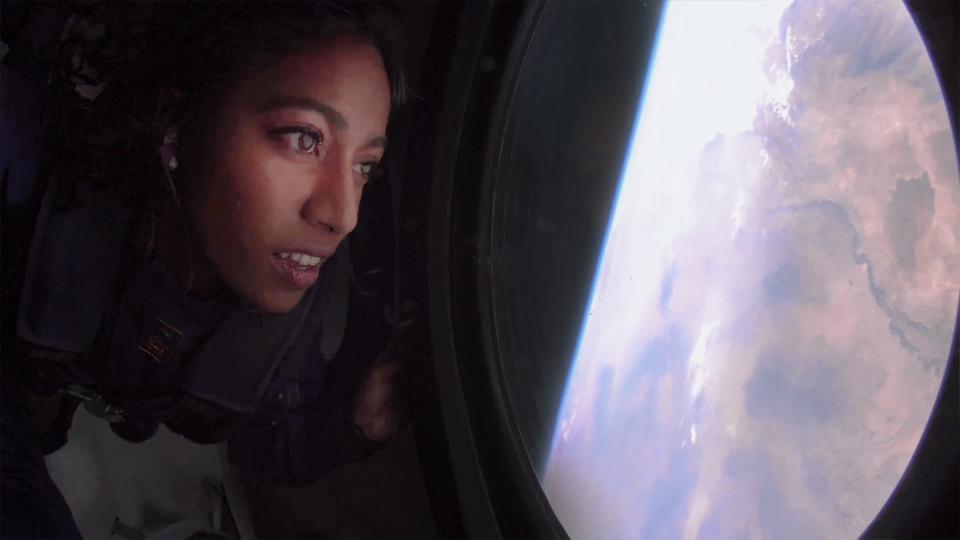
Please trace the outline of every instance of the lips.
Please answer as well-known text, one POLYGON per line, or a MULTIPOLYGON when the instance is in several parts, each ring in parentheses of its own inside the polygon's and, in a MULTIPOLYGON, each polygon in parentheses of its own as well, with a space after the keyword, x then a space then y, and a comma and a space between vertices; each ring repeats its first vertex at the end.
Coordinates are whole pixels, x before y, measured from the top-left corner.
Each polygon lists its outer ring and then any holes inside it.
POLYGON ((293 255, 286 252, 278 252, 273 254, 272 259, 274 266, 278 269, 280 277, 289 285, 296 289, 306 289, 313 285, 317 280, 319 275, 319 269, 325 259, 320 257, 318 263, 313 263, 313 260, 318 257, 306 254, 294 260, 293 255), (302 264, 306 258, 306 264, 302 264))

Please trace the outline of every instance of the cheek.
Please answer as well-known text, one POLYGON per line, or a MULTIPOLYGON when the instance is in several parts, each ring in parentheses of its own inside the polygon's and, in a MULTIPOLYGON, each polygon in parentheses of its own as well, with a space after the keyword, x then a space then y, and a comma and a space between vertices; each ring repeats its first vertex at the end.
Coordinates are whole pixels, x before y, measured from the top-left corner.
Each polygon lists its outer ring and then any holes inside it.
POLYGON ((236 236, 233 240, 242 244, 259 246, 265 242, 274 243, 298 216, 302 195, 299 180, 303 175, 283 159, 261 152, 250 151, 245 153, 243 158, 233 161, 223 177, 225 181, 222 218, 230 222, 231 228, 226 234, 236 236))
POLYGON ((218 258, 233 265, 254 264, 264 252, 276 250, 298 237, 300 230, 300 209, 310 185, 303 170, 287 160, 264 153, 258 156, 251 152, 244 159, 236 160, 224 173, 224 197, 220 204, 220 213, 215 218, 219 223, 221 247, 214 246, 211 251, 220 251, 218 258))
POLYGON ((220 199, 215 202, 221 207, 221 211, 227 207, 243 205, 249 200, 255 200, 264 188, 264 182, 259 179, 262 175, 262 151, 257 147, 261 146, 256 128, 241 115, 230 115, 225 113, 219 124, 206 139, 211 143, 207 148, 205 162, 209 164, 211 190, 207 198, 220 199))
POLYGON ((278 242, 289 236, 299 216, 299 206, 303 199, 301 191, 310 187, 301 180, 306 176, 294 164, 277 155, 254 127, 244 128, 235 125, 230 129, 223 129, 214 140, 220 142, 208 148, 208 166, 196 176, 199 187, 194 207, 199 238, 206 253, 221 270, 228 264, 234 269, 254 264, 255 260, 247 260, 267 249, 276 249, 278 242))

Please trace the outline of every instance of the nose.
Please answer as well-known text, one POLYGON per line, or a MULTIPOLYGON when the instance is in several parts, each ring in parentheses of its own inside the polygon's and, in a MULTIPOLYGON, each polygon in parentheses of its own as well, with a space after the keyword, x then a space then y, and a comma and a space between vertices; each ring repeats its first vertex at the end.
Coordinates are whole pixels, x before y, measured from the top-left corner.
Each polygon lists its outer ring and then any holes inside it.
POLYGON ((353 231, 357 224, 360 192, 354 180, 350 164, 329 154, 321 163, 310 194, 301 207, 301 215, 304 221, 311 225, 323 228, 341 238, 353 231))

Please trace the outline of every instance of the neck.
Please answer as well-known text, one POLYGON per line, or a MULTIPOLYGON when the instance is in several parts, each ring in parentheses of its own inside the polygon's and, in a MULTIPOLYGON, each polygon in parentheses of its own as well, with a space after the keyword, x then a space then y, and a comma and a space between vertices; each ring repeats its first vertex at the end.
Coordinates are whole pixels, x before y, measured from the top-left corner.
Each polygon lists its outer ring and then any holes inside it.
POLYGON ((183 221, 183 217, 173 208, 168 206, 158 211, 155 219, 154 250, 156 256, 172 270, 178 282, 189 296, 202 300, 212 300, 222 296, 224 287, 211 262, 204 254, 183 221))

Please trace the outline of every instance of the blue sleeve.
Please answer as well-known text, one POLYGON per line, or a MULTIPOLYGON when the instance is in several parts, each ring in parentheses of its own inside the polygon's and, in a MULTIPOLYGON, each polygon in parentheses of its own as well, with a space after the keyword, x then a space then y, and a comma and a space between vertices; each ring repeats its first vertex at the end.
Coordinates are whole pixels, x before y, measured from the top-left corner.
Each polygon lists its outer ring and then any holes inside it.
POLYGON ((27 6, 42 17, 31 18, 31 34, 19 42, 13 41, 0 62, 0 92, 3 102, 0 112, 0 210, 3 224, 1 248, 4 263, 4 285, 0 331, 4 347, 0 393, 0 529, 0 538, 81 538, 80 533, 64 498, 50 477, 44 458, 45 441, 34 432, 26 402, 26 391, 21 382, 19 355, 8 354, 15 337, 14 325, 19 287, 6 287, 7 281, 20 283, 25 246, 29 245, 32 228, 34 204, 38 204, 42 187, 37 171, 40 135, 47 92, 47 65, 34 56, 29 45, 42 42, 56 43, 63 20, 62 6, 27 6))
POLYGON ((38 198, 46 178, 40 176, 40 141, 46 109, 51 92, 48 81, 53 58, 39 51, 54 51, 58 49, 61 32, 71 7, 65 4, 43 3, 31 5, 25 3, 13 9, 26 12, 19 32, 13 36, 8 49, 0 62, 0 93, 3 97, 3 105, 0 109, 0 168, 0 175, 3 179, 2 197, 9 204, 24 204, 38 198))
POLYGON ((44 103, 46 98, 47 89, 42 78, 45 74, 38 66, 30 65, 26 59, 21 60, 15 51, 11 51, 8 58, 0 65, 0 87, 5 103, 17 105, 0 108, 0 140, 5 141, 0 147, 0 172, 4 178, 3 199, 17 205, 35 197, 40 188, 37 176, 37 164, 40 147, 39 143, 44 103))

